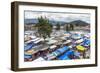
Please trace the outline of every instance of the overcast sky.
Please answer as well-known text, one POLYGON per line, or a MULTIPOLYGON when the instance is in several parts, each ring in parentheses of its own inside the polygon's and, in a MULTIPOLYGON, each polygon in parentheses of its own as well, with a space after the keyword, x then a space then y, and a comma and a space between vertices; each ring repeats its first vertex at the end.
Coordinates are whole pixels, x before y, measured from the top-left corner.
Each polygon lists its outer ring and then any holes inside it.
POLYGON ((50 12, 45 12, 31 11, 25 11, 25 19, 35 19, 41 16, 44 17, 45 17, 51 20, 62 21, 66 22, 70 22, 76 20, 82 20, 88 23, 90 23, 90 14, 86 14, 82 13, 84 14, 76 13, 70 13, 64 12, 64 13, 50 12))

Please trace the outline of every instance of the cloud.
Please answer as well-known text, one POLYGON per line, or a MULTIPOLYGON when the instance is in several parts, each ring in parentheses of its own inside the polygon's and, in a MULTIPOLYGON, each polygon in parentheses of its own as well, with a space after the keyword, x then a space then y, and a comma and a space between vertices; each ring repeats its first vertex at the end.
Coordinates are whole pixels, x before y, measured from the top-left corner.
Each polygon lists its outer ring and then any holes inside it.
POLYGON ((68 12, 64 13, 60 13, 46 12, 40 12, 36 11, 38 12, 30 11, 25 11, 25 19, 35 19, 41 16, 45 17, 51 20, 62 21, 68 22, 76 20, 82 20, 86 22, 90 23, 90 14, 80 14, 76 13, 78 14, 74 13, 76 14, 72 13, 66 13, 68 12))

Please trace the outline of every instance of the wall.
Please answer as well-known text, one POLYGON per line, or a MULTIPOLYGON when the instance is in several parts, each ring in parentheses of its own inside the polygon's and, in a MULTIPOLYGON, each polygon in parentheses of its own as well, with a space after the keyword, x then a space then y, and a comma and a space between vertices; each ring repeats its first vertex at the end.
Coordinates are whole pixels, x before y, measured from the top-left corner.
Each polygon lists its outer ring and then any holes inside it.
MULTIPOLYGON (((11 38, 10 40, 11 35, 10 37, 11 31, 10 33, 11 29, 11 16, 10 7, 11 9, 10 3, 15 0, 0 0, 0 73, 12 73, 14 72, 10 70, 10 57, 11 45, 10 47, 11 43, 10 44, 11 40, 10 42, 11 38)), ((100 4, 99 5, 100 1, 100 0, 30 0, 31 1, 36 2, 40 2, 51 3, 55 3, 70 4, 85 5, 89 5, 98 6, 99 8, 97 9, 100 9, 100 4)), ((55 72, 70 73, 75 73, 73 72, 80 73, 87 73, 85 72, 90 73, 99 73, 100 71, 100 66, 96 67, 92 67, 84 68, 76 68, 70 69, 72 68, 68 69, 60 69, 50 70, 46 70, 34 71, 36 73, 42 73, 42 72, 46 73, 50 73, 54 72, 57 73, 55 72)), ((33 73, 33 71, 26 71, 25 73, 33 73)), ((21 0, 22 1, 29 1, 29 0, 21 0)), ((100 37, 100 34, 99 32, 98 37, 100 37)), ((100 50, 99 48, 98 48, 98 53, 100 50)), ((99 11, 98 14, 100 11, 100 10, 97 11, 99 11)), ((98 25, 98 27, 100 26, 100 25, 98 25)), ((100 53, 98 54, 99 56, 100 54, 100 53)), ((100 16, 99 14, 97 15, 100 16)), ((99 31, 100 29, 98 29, 98 30, 99 31)), ((99 39, 97 40, 100 40, 100 38, 99 39)), ((100 41, 99 41, 98 42, 100 43, 100 41)), ((97 23, 99 24, 99 22, 97 23)), ((98 47, 99 47, 100 47, 99 45, 98 47)), ((100 61, 100 57, 99 60, 100 61)), ((98 63, 100 64, 100 62, 98 63)), ((25 72, 21 72, 23 73, 25 72)), ((98 18, 99 20, 99 17, 98 18)))

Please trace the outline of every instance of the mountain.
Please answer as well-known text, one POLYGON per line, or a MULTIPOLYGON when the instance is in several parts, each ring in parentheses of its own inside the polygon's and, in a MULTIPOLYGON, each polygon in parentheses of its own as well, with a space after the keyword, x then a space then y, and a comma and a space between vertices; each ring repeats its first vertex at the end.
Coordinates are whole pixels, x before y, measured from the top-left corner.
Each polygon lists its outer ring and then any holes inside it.
POLYGON ((38 23, 38 19, 24 19, 24 23, 27 24, 34 24, 38 23))
POLYGON ((88 25, 90 24, 86 22, 81 20, 75 20, 77 21, 73 21, 69 23, 77 26, 81 25, 82 26, 84 26, 88 25))
MULTIPOLYGON (((77 20, 69 22, 62 21, 50 20, 49 19, 49 23, 53 24, 51 25, 56 25, 58 22, 60 25, 71 24, 76 25, 77 26, 81 26, 79 25, 84 26, 88 25, 90 24, 86 22, 81 20, 77 20)), ((25 19, 24 22, 26 25, 29 24, 37 24, 38 23, 38 19, 25 19)))
MULTIPOLYGON (((37 24, 38 23, 38 19, 25 19, 24 22, 26 25, 29 24, 27 25, 32 24, 37 24)), ((51 25, 56 25, 58 23, 62 25, 63 25, 67 22, 62 21, 50 20, 49 19, 49 23, 53 24, 51 25)))

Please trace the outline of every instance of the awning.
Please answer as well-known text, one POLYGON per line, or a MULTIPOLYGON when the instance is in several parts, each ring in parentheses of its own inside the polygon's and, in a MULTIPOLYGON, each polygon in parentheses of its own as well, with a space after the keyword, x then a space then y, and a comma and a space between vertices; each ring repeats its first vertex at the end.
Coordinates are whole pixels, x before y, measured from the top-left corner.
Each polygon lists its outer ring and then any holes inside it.
POLYGON ((58 42, 55 40, 48 40, 50 41, 46 43, 49 44, 54 44, 58 42))
POLYGON ((65 47, 58 49, 50 54, 47 55, 48 60, 54 59, 55 58, 63 53, 68 50, 68 47, 66 45, 65 47))
POLYGON ((88 38, 90 37, 90 34, 85 34, 84 36, 88 38))
POLYGON ((60 52, 56 50, 57 51, 52 52, 52 53, 47 55, 47 59, 50 60, 56 58, 59 54, 60 56, 60 52))
POLYGON ((37 38, 35 37, 37 36, 31 36, 33 35, 29 36, 30 37, 33 39, 37 38))
POLYGON ((48 54, 47 56, 47 60, 50 60, 55 58, 56 56, 53 52, 52 54, 48 54))
POLYGON ((34 54, 38 52, 38 50, 30 49, 32 50, 25 51, 25 53, 26 55, 30 55, 34 54))
POLYGON ((72 40, 67 40, 67 41, 62 44, 67 44, 72 42, 72 40))
POLYGON ((64 33, 64 37, 70 37, 72 35, 69 33, 64 33))
POLYGON ((60 55, 60 52, 56 50, 57 51, 55 51, 52 53, 56 56, 60 55))
POLYGON ((69 51, 68 51, 61 56, 57 58, 61 60, 66 60, 71 59, 67 56, 72 55, 75 53, 71 50, 69 51))
POLYGON ((24 46, 24 50, 30 50, 34 45, 32 42, 31 44, 27 44, 29 45, 24 46))
POLYGON ((77 45, 72 44, 74 45, 70 45, 67 47, 72 48, 77 45))
POLYGON ((41 57, 38 58, 34 60, 34 62, 38 62, 45 61, 45 59, 41 57))
POLYGON ((82 45, 85 46, 89 46, 90 44, 90 40, 87 39, 83 41, 82 45))
POLYGON ((77 50, 82 51, 84 52, 87 48, 84 47, 80 45, 76 46, 77 50))
POLYGON ((59 49, 56 50, 58 51, 62 54, 63 53, 69 49, 67 46, 65 46, 59 49))
POLYGON ((41 48, 40 51, 43 51, 48 49, 50 47, 46 45, 41 45, 43 46, 39 48, 41 48))
POLYGON ((57 58, 60 60, 70 60, 70 58, 68 56, 64 55, 57 58))
POLYGON ((53 49, 57 47, 56 45, 52 45, 51 47, 50 45, 50 49, 53 49))
POLYGON ((37 41, 41 38, 35 38, 26 42, 25 41, 26 44, 37 41))
POLYGON ((81 35, 77 34, 72 34, 72 39, 80 39, 81 37, 81 35))
POLYGON ((43 41, 42 37, 41 39, 38 39, 38 40, 34 42, 36 44, 42 41, 43 41))
POLYGON ((27 40, 29 41, 25 42, 27 44, 33 42, 32 40, 27 40))
POLYGON ((36 38, 32 40, 34 42, 40 39, 41 38, 36 38))
POLYGON ((32 57, 32 55, 25 55, 24 53, 24 58, 27 59, 33 58, 32 57))
POLYGON ((49 38, 48 36, 48 38, 44 39, 48 41, 53 39, 54 37, 49 38))
POLYGON ((42 41, 40 39, 34 42, 36 44, 42 41))
POLYGON ((80 53, 78 52, 74 52, 74 55, 78 57, 80 56, 80 53))
POLYGON ((85 40, 82 39, 80 39, 74 42, 77 44, 81 43, 85 40))

